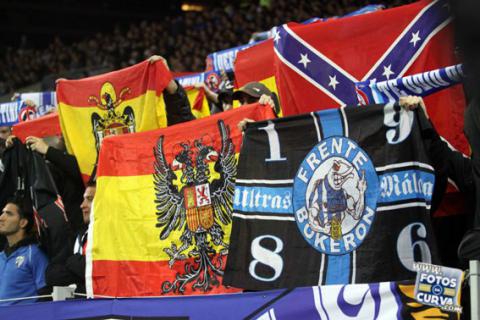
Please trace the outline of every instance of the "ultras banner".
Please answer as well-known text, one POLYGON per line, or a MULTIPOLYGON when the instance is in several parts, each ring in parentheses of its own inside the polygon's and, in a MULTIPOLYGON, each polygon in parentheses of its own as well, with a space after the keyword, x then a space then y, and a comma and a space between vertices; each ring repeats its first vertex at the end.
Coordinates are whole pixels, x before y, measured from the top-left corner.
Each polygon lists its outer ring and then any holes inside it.
POLYGON ((411 279, 415 277, 412 265, 414 261, 437 262, 437 254, 430 224, 429 210, 433 191, 435 176, 421 138, 419 126, 429 125, 423 114, 417 118, 414 113, 392 104, 334 109, 255 124, 247 129, 241 152, 235 189, 233 223, 228 260, 223 284, 255 290, 314 285, 359 283, 411 279))
POLYGON ((258 121, 275 117, 271 108, 258 105, 253 105, 158 130, 114 137, 104 139, 98 162, 96 199, 90 225, 87 253, 87 290, 90 295, 104 295, 116 297, 133 296, 157 296, 167 294, 199 294, 239 291, 221 286, 225 263, 229 247, 237 158, 241 143, 242 135, 236 124, 245 117, 258 121))

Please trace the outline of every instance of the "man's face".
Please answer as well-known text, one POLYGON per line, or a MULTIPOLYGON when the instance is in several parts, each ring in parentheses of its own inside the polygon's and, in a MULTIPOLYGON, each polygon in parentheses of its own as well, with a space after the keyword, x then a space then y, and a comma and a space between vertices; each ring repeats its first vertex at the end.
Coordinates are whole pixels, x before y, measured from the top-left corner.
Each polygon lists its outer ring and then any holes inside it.
POLYGON ((87 187, 83 196, 83 201, 80 207, 82 211, 83 217, 83 221, 87 226, 90 222, 90 216, 92 205, 96 190, 96 186, 91 186, 87 187))
POLYGON ((11 129, 7 126, 0 126, 0 138, 4 140, 6 140, 11 134, 11 129))
POLYGON ((241 97, 239 99, 241 105, 251 104, 257 102, 258 102, 259 98, 254 97, 247 94, 243 93, 241 97))
POLYGON ((57 136, 56 135, 52 136, 49 136, 42 138, 46 144, 50 147, 52 147, 60 150, 64 150, 65 148, 64 141, 63 143, 63 139, 61 136, 57 136))
POLYGON ((27 220, 20 217, 19 211, 16 205, 12 203, 8 203, 3 209, 0 218, 0 234, 5 236, 9 236, 19 232, 21 228, 26 226, 28 222, 27 220))

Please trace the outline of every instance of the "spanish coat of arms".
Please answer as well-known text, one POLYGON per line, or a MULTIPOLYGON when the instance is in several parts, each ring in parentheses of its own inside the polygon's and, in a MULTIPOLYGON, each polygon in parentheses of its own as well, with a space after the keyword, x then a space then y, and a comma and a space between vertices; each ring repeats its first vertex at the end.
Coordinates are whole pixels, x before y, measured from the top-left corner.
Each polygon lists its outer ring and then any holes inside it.
POLYGON ((154 180, 156 200, 157 227, 161 229, 160 240, 168 240, 172 231, 180 230, 182 234, 178 239, 172 239, 171 246, 163 250, 170 256, 169 264, 170 268, 178 261, 193 257, 193 262, 185 262, 184 273, 178 272, 174 281, 165 281, 162 285, 162 294, 173 292, 183 294, 187 286, 191 285, 192 290, 200 289, 206 292, 214 286, 220 286, 218 276, 223 276, 223 262, 221 257, 228 253, 228 245, 224 240, 225 233, 222 227, 231 223, 233 206, 234 184, 236 169, 235 147, 230 137, 230 128, 220 119, 218 123, 221 140, 221 149, 217 151, 214 146, 205 141, 207 136, 196 140, 191 144, 187 142, 180 143, 181 151, 175 155, 171 164, 167 163, 163 148, 164 136, 160 136, 154 149, 155 160, 154 169, 154 180), (214 162, 213 168, 219 178, 213 180, 210 163, 214 162), (181 187, 173 182, 179 178, 181 187), (179 248, 173 241, 181 241, 179 248), (220 249, 215 250, 214 246, 220 249))
POLYGON ((91 118, 93 133, 95 137, 97 152, 99 151, 102 139, 107 136, 112 135, 116 135, 135 132, 135 115, 132 106, 126 106, 121 114, 116 109, 124 100, 126 95, 130 94, 130 88, 123 88, 117 97, 114 86, 109 82, 105 82, 102 86, 100 93, 100 99, 93 95, 88 98, 88 102, 95 104, 100 109, 107 112, 103 116, 95 112, 92 114, 91 118))

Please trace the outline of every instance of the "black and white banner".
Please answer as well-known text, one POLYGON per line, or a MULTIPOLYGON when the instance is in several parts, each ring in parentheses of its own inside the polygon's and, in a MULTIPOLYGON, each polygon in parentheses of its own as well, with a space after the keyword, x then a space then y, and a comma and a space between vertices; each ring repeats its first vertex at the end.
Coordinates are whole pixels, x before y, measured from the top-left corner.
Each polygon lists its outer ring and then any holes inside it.
POLYGON ((234 216, 230 250, 223 284, 255 290, 312 285, 360 283, 414 279, 413 261, 436 263, 437 255, 430 225, 429 209, 434 185, 434 172, 420 136, 420 120, 425 125, 426 119, 417 119, 413 112, 402 109, 395 103, 357 108, 345 108, 329 110, 254 124, 246 130, 239 162, 234 201, 234 216))

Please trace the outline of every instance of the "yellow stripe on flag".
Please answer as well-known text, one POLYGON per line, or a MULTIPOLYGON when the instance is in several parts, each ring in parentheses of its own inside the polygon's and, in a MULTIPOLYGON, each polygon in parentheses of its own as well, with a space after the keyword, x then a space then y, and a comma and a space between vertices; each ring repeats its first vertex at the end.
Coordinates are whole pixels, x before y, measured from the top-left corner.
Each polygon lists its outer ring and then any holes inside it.
POLYGON ((210 111, 207 99, 205 94, 203 90, 201 93, 200 89, 194 88, 188 88, 190 89, 186 89, 187 96, 190 103, 191 109, 194 116, 198 119, 209 116, 210 115, 210 111))
MULTIPOLYGON (((84 174, 90 175, 93 170, 97 155, 95 140, 92 123, 92 115, 96 113, 103 118, 108 112, 95 106, 89 107, 75 107, 59 102, 59 110, 62 130, 67 139, 65 139, 67 150, 76 156, 79 165, 80 171, 84 174)), ((125 109, 129 106, 133 109, 135 118, 135 132, 141 132, 156 129, 160 127, 166 127, 166 118, 165 109, 161 106, 157 106, 158 101, 163 101, 163 97, 157 97, 155 91, 149 90, 143 94, 132 99, 123 101, 120 105, 115 108, 115 112, 121 116, 125 109)))
MULTIPOLYGON (((199 89, 192 87, 188 87, 184 89, 190 104, 191 111, 195 118, 198 119, 210 116, 210 110, 207 99, 205 94, 201 94, 199 89), (200 104, 200 109, 195 109, 199 106, 200 104), (201 99, 201 101, 198 100, 201 99)), ((166 110, 165 102, 162 97, 159 103, 162 110, 166 110)))
MULTIPOLYGON (((171 246, 172 240, 160 241, 159 237, 161 229, 156 227, 155 193, 152 175, 120 177, 105 176, 99 177, 97 181, 97 189, 95 197, 102 200, 94 202, 94 221, 95 225, 93 237, 94 241, 92 252, 93 260, 136 261, 158 261, 167 260, 171 258, 162 250, 171 246), (97 216, 95 212, 102 213, 97 216)), ((184 230, 185 225, 179 230, 175 230, 169 235, 169 239, 179 239, 184 230)), ((231 224, 222 227, 225 233, 225 239, 229 239, 231 230, 231 224)), ((217 253, 223 248, 212 243, 214 249, 217 253)), ((180 247, 182 243, 177 241, 176 246, 180 247)), ((188 250, 195 248, 191 246, 188 250)))

